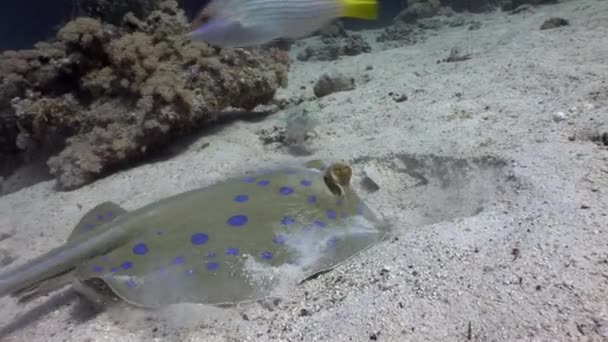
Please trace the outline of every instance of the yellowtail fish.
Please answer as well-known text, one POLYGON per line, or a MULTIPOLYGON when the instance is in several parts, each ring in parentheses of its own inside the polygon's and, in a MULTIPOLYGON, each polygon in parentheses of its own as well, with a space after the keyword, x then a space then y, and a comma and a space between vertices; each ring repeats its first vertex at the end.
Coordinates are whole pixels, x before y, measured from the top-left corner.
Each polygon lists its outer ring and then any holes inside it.
POLYGON ((243 47, 263 44, 279 38, 301 38, 321 28, 332 20, 341 17, 346 17, 369 20, 377 20, 378 12, 378 5, 377 0, 212 0, 192 23, 193 31, 189 33, 192 38, 223 47, 243 47))
POLYGON ((338 163, 326 166, 315 160, 304 165, 284 167, 235 178, 166 198, 130 212, 110 202, 101 203, 84 216, 63 245, 16 268, 0 274, 0 296, 11 295, 26 301, 72 284, 76 290, 97 303, 104 302, 95 285, 105 285, 114 295, 135 306, 153 308, 179 303, 232 304, 260 299, 272 294, 278 285, 275 273, 284 267, 299 270, 298 281, 336 266, 382 240, 388 233, 388 227, 370 211, 350 186, 352 170, 348 165, 338 163))

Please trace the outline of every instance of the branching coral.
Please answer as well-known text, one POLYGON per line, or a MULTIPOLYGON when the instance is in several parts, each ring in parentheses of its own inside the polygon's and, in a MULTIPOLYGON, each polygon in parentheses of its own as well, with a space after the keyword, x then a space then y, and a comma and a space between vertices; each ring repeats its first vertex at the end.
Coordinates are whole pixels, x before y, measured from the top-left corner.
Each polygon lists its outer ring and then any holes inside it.
POLYGON ((178 134, 212 122, 217 112, 228 106, 249 109, 272 100, 277 87, 287 85, 287 60, 277 51, 248 51, 237 49, 218 50, 205 44, 188 40, 183 33, 187 26, 185 17, 175 1, 165 1, 143 21, 127 14, 121 28, 90 18, 77 18, 58 31, 56 42, 39 44, 32 50, 5 53, 0 56, 0 153, 9 154, 41 144, 54 146, 56 154, 48 160, 50 173, 57 177, 60 188, 73 190, 146 155, 155 148, 166 144, 178 134))

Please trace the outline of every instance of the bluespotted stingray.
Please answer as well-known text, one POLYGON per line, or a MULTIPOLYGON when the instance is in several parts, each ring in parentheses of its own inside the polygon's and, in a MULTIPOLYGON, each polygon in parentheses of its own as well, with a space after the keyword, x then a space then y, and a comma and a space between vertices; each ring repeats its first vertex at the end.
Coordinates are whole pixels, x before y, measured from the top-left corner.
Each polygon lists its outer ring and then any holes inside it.
POLYGON ((228 305, 261 299, 270 296, 276 284, 276 277, 264 277, 261 270, 292 266, 301 270, 300 281, 334 267, 384 239, 389 232, 389 226, 375 216, 350 186, 352 171, 348 165, 337 163, 326 166, 319 161, 311 161, 304 165, 284 167, 239 178, 233 178, 213 185, 172 196, 130 212, 110 202, 102 203, 86 214, 75 228, 65 244, 15 269, 0 275, 0 296, 10 295, 22 298, 43 295, 70 284, 83 291, 87 281, 102 281, 116 296, 130 304, 146 308, 155 308, 178 303, 202 303, 216 305, 228 305))

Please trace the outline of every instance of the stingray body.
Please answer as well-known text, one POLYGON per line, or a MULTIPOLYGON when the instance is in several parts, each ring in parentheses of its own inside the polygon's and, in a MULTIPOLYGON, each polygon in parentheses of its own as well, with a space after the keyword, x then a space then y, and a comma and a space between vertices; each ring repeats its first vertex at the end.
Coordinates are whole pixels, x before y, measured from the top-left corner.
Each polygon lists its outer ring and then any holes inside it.
POLYGON ((387 226, 372 213, 349 186, 351 171, 346 164, 334 164, 324 168, 316 161, 301 167, 288 167, 226 181, 173 196, 129 212, 110 202, 103 203, 84 216, 64 245, 0 276, 0 297, 9 294, 20 296, 44 294, 75 280, 80 282, 101 278, 117 296, 134 305, 151 308, 177 303, 233 304, 263 298, 271 294, 277 280, 269 271, 285 266, 293 266, 301 270, 301 279, 335 266, 383 239, 388 232, 387 226))

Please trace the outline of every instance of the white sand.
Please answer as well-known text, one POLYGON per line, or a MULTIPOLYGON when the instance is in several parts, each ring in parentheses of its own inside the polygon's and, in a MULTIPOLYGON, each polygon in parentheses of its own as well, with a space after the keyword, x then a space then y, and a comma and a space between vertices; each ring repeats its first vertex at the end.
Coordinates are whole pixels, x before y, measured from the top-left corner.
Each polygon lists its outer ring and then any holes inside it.
MULTIPOLYGON (((313 158, 353 161, 360 157, 371 157, 353 165, 359 178, 364 168, 382 188, 364 197, 375 211, 395 222, 396 238, 364 253, 347 264, 291 290, 283 300, 227 310, 197 306, 180 306, 157 316, 117 307, 87 319, 83 308, 69 291, 20 306, 7 297, 0 300, 1 341, 264 341, 269 340, 338 341, 468 341, 608 341, 608 151, 585 138, 595 130, 608 131, 608 1, 576 0, 513 16, 499 13, 474 16, 484 24, 479 31, 445 27, 417 45, 344 58, 336 62, 294 62, 289 88, 281 96, 311 96, 311 84, 324 70, 335 69, 359 78, 367 72, 372 80, 348 92, 336 93, 320 100, 325 106, 321 114, 320 138, 312 141, 313 158), (466 171, 449 163, 448 185, 442 189, 432 171, 445 167, 445 157, 432 166, 418 170, 430 180, 426 186, 412 187, 418 180, 405 173, 397 155, 438 155, 463 160, 491 155, 507 163, 504 170, 483 166, 466 171), (455 44, 473 55, 470 61, 438 64, 455 44), (555 15, 569 19, 571 26, 540 32, 542 21, 555 15), (410 99, 397 104, 387 93, 405 93, 410 99), (555 123, 553 115, 564 111, 566 120, 555 123)), ((112 200, 130 210, 160 198, 287 158, 285 151, 260 144, 256 131, 284 123, 284 112, 258 123, 236 123, 199 140, 175 157, 122 172, 70 193, 55 192, 52 182, 44 182, 0 198, 0 232, 16 232, 12 238, 0 242, 21 263, 62 243, 82 214, 102 200, 112 200)))

